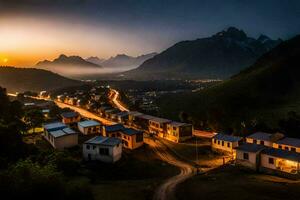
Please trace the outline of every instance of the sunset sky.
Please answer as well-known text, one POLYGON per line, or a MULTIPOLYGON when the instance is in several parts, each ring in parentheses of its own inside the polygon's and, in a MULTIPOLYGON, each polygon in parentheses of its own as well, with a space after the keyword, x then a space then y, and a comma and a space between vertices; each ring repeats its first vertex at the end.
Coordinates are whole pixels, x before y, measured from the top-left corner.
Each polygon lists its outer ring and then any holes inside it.
POLYGON ((0 65, 31 66, 40 60, 52 59, 63 53, 69 55, 79 55, 83 57, 94 56, 105 58, 121 53, 125 53, 129 55, 138 55, 155 51, 159 52, 181 40, 187 40, 209 36, 229 26, 235 26, 244 30, 252 37, 256 37, 262 33, 274 38, 279 38, 287 39, 300 33, 300 1, 296 0, 285 1, 281 0, 259 0, 255 1, 229 0, 197 0, 191 1, 149 0, 27 0, 0 0, 0 65))

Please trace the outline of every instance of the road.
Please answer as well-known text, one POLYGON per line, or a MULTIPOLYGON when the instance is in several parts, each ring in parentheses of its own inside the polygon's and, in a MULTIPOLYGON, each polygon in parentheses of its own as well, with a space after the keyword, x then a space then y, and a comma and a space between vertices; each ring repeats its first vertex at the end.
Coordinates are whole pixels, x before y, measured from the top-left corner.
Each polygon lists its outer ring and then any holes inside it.
POLYGON ((57 103, 55 104, 61 108, 69 108, 77 112, 81 115, 87 118, 94 119, 98 121, 99 121, 105 125, 111 125, 116 123, 114 122, 113 122, 104 118, 100 117, 97 115, 82 108, 71 105, 56 101, 53 102, 57 103))
POLYGON ((170 153, 169 154, 170 150, 158 140, 153 141, 153 139, 145 138, 145 143, 147 143, 160 158, 161 159, 166 162, 179 168, 180 169, 180 173, 179 174, 168 179, 163 182, 157 189, 154 194, 153 199, 154 200, 172 200, 176 199, 175 194, 176 187, 178 184, 195 175, 195 168, 191 165, 187 163, 180 160, 170 153))
POLYGON ((125 108, 119 100, 118 101, 119 97, 119 92, 116 90, 112 89, 112 101, 116 107, 122 111, 129 111, 126 107, 125 108))

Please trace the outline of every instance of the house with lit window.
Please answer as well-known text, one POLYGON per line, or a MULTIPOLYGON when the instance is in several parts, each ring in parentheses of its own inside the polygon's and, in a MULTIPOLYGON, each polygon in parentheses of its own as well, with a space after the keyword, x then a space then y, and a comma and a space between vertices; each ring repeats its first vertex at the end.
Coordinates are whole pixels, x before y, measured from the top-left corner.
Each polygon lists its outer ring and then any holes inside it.
POLYGON ((130 125, 134 125, 136 117, 140 115, 144 115, 142 113, 135 111, 131 111, 129 112, 128 113, 128 120, 127 124, 130 125))
POLYGON ((44 133, 43 135, 44 137, 55 149, 62 150, 66 148, 69 148, 78 145, 78 133, 72 129, 68 127, 64 124, 60 122, 57 122, 53 123, 46 124, 42 127, 44 128, 44 133))
POLYGON ((122 138, 123 147, 130 149, 135 149, 140 147, 144 144, 143 137, 143 131, 141 131, 129 128, 125 128, 127 129, 122 130, 121 138, 122 138))
POLYGON ((115 125, 103 126, 102 129, 102 135, 106 137, 117 137, 121 138, 122 131, 126 128, 121 124, 113 124, 115 125))
POLYGON ((123 112, 120 112, 114 115, 116 115, 116 118, 114 119, 113 120, 119 123, 121 123, 126 124, 128 120, 128 115, 130 114, 126 111, 121 111, 123 112))
POLYGON ((243 138, 241 137, 218 133, 218 134, 213 137, 211 146, 213 151, 220 152, 228 153, 234 155, 235 153, 235 148, 239 146, 242 142, 243 138))
POLYGON ((263 132, 257 132, 255 133, 250 135, 246 137, 246 142, 249 143, 260 144, 269 147, 273 147, 273 143, 283 138, 284 136, 283 134, 279 133, 272 134, 263 132))
POLYGON ((100 134, 101 132, 101 124, 98 122, 94 120, 88 120, 84 121, 78 122, 78 128, 81 133, 85 135, 94 134, 100 134))
POLYGON ((260 166, 260 155, 261 151, 267 148, 266 146, 258 144, 254 144, 246 143, 236 147, 236 165, 240 166, 254 170, 258 170, 260 166))
POLYGON ((295 152, 280 149, 272 148, 266 148, 261 152, 260 171, 275 174, 281 175, 293 178, 300 178, 299 173, 300 154, 295 152))
POLYGON ((175 142, 182 142, 188 139, 192 138, 193 134, 193 126, 190 124, 182 123, 173 121, 167 124, 167 131, 165 135, 164 136, 165 139, 175 142))
POLYGON ((288 151, 292 151, 295 152, 300 153, 300 139, 286 137, 284 138, 279 140, 273 144, 273 147, 279 149, 283 149, 288 151))
POLYGON ((80 117, 79 113, 75 112, 65 112, 61 114, 62 120, 63 123, 66 124, 71 124, 79 122, 81 119, 81 115, 80 117))
POLYGON ((108 163, 113 163, 121 159, 122 153, 122 141, 118 138, 98 136, 95 137, 83 143, 83 156, 84 160, 89 161, 96 160, 108 163))
POLYGON ((150 124, 150 120, 156 118, 156 117, 149 115, 142 114, 142 115, 135 116, 134 124, 136 128, 144 130, 148 130, 149 124, 150 124))
POLYGON ((167 132, 167 124, 172 122, 171 121, 171 120, 166 119, 162 118, 155 117, 155 118, 149 120, 149 132, 163 138, 166 136, 167 132))

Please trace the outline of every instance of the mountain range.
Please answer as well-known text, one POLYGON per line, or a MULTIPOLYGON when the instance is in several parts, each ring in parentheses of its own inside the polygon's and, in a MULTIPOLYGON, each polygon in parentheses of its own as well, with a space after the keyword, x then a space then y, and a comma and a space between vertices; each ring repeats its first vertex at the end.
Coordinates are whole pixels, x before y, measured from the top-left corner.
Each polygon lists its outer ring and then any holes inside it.
POLYGON ((150 54, 141 55, 136 57, 130 56, 123 54, 119 54, 106 60, 104 59, 100 59, 97 57, 90 57, 85 60, 87 61, 96 64, 101 65, 104 67, 108 68, 115 67, 122 68, 122 67, 126 68, 130 67, 131 68, 135 68, 142 64, 145 61, 155 56, 158 53, 148 53, 150 54))
POLYGON ((79 85, 82 84, 80 81, 73 80, 43 69, 27 68, 4 67, 0 67, 0 86, 6 88, 10 92, 17 92, 32 91, 39 92, 37 91, 47 90, 47 91, 66 87, 79 85))
POLYGON ((184 112, 189 114, 193 120, 197 121, 199 124, 205 122, 211 127, 217 130, 233 127, 241 134, 240 130, 244 125, 248 130, 255 125, 261 125, 261 127, 279 127, 283 120, 287 120, 291 113, 295 113, 300 117, 300 58, 300 34, 294 38, 284 42, 259 58, 254 64, 235 75, 230 79, 223 82, 213 87, 197 93, 189 94, 168 96, 160 98, 160 105, 167 116, 178 116, 178 112, 184 112))
POLYGON ((123 77, 127 79, 183 79, 222 78, 220 79, 228 78, 232 75, 244 69, 255 62, 257 58, 270 50, 282 42, 282 39, 273 40, 264 35, 259 36, 257 39, 247 36, 245 32, 234 27, 231 27, 223 31, 217 33, 210 37, 198 39, 191 41, 185 41, 179 42, 162 52, 147 60, 137 68, 124 73, 123 72, 123 77))

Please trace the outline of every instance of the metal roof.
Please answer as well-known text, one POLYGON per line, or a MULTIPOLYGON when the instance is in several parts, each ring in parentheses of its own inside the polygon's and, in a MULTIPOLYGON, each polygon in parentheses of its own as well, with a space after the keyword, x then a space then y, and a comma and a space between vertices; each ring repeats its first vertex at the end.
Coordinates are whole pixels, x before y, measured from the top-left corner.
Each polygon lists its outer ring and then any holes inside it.
POLYGON ((291 146, 296 147, 300 147, 300 139, 295 138, 291 138, 287 137, 285 138, 284 138, 276 142, 278 144, 282 144, 291 146))
POLYGON ((60 115, 64 118, 71 118, 79 116, 80 115, 76 112, 65 112, 60 115))
POLYGON ((77 134, 75 131, 70 128, 65 128, 63 129, 54 131, 50 131, 49 134, 53 135, 52 136, 56 138, 64 136, 69 135, 77 134))
POLYGON ((63 129, 67 127, 66 125, 60 122, 56 122, 52 123, 44 124, 44 130, 45 128, 48 132, 50 131, 54 131, 63 129))
POLYGON ((125 127, 121 124, 115 124, 113 125, 105 126, 105 131, 108 132, 112 132, 121 131, 125 129, 125 127))
POLYGON ((248 152, 258 152, 266 148, 264 145, 254 144, 247 143, 242 145, 241 145, 236 148, 236 150, 238 150, 248 152))
POLYGON ((127 113, 130 115, 135 116, 143 115, 144 114, 136 111, 131 111, 127 113))
POLYGON ((262 154, 264 154, 272 156, 279 158, 283 158, 287 160, 295 161, 300 162, 300 154, 295 152, 279 149, 271 148, 267 148, 262 151, 262 154))
POLYGON ((172 121, 170 124, 171 126, 176 127, 188 125, 192 125, 190 124, 180 122, 172 121))
POLYGON ((143 115, 145 114, 136 116, 136 118, 139 118, 149 120, 156 118, 156 117, 149 115, 143 115))
POLYGON ((114 146, 122 143, 123 142, 119 139, 114 137, 110 137, 96 136, 85 142, 83 143, 88 144, 101 145, 110 146, 114 146))
POLYGON ((246 137, 249 138, 259 140, 267 141, 271 141, 271 135, 273 134, 262 132, 257 132, 253 134, 246 137))
POLYGON ((143 131, 141 131, 129 128, 125 128, 127 129, 122 130, 123 133, 127 135, 144 134, 143 133, 143 131))
POLYGON ((78 122, 78 126, 85 127, 90 127, 102 125, 98 122, 93 120, 88 120, 84 121, 78 122))
POLYGON ((120 117, 128 116, 130 114, 126 111, 123 111, 116 114, 116 115, 120 117))
POLYGON ((215 139, 224 141, 233 142, 237 142, 241 140, 242 140, 242 138, 237 136, 233 136, 219 133, 213 137, 215 139))
POLYGON ((152 121, 160 123, 166 123, 171 122, 171 120, 162 118, 155 117, 149 120, 152 121))

